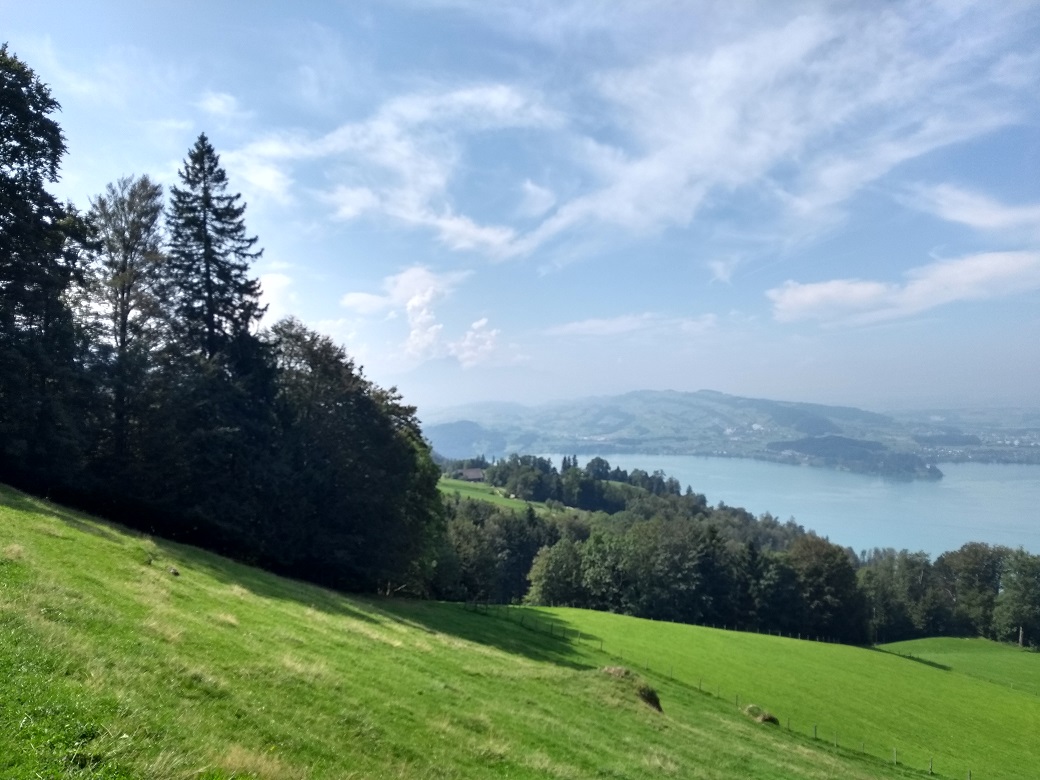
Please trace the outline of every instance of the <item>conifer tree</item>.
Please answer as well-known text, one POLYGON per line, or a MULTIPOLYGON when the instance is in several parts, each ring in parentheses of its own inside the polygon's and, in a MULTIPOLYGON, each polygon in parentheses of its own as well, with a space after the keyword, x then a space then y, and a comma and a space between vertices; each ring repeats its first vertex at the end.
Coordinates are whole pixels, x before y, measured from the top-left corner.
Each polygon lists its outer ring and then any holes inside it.
POLYGON ((77 440, 80 416, 72 397, 79 384, 75 322, 65 296, 76 278, 78 243, 86 238, 84 227, 75 210, 58 202, 45 188, 57 180, 60 163, 66 149, 62 130, 52 115, 60 109, 47 86, 4 45, 0 46, 0 474, 23 477, 50 485, 56 471, 69 472, 82 453, 77 440))
POLYGON ((93 301, 91 309, 103 322, 97 337, 111 358, 107 373, 111 411, 110 451, 119 466, 126 459, 135 406, 143 390, 151 355, 158 346, 162 329, 161 306, 164 256, 162 252, 162 187, 145 176, 121 178, 92 200, 89 219, 97 234, 99 250, 88 275, 93 301))
POLYGON ((227 176, 212 145, 203 132, 192 147, 179 174, 183 186, 171 188, 172 199, 168 223, 170 250, 169 271, 172 284, 172 304, 175 326, 182 348, 211 359, 253 328, 265 310, 259 304, 260 280, 248 276, 249 264, 262 255, 262 250, 253 250, 258 238, 247 236, 244 221, 245 206, 239 194, 229 194, 227 176))

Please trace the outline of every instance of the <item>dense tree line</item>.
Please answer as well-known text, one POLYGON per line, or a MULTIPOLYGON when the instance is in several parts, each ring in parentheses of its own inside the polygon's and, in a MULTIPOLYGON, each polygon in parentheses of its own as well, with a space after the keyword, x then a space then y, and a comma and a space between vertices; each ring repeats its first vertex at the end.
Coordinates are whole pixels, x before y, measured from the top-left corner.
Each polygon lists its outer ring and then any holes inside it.
POLYGON ((943 553, 932 562, 926 553, 877 549, 863 554, 858 580, 870 606, 869 633, 872 640, 880 642, 939 635, 962 636, 981 636, 1040 647, 1040 557, 1021 550, 970 541, 957 550, 943 553))
MULTIPOLYGON (((551 502, 590 511, 616 512, 622 510, 633 493, 627 487, 635 487, 656 496, 681 494, 680 482, 658 470, 652 474, 636 469, 631 472, 611 467, 608 461, 598 457, 591 459, 584 468, 579 467, 576 457, 564 457, 558 471, 548 459, 536 456, 515 454, 486 467, 485 480, 490 484, 501 487, 509 494, 526 501, 551 502)), ((704 499, 701 495, 698 500, 703 504, 704 499)))
POLYGON ((661 619, 858 642, 886 642, 928 636, 982 636, 1040 646, 1040 555, 974 542, 931 560, 927 553, 876 549, 859 555, 805 531, 792 521, 781 523, 768 514, 757 518, 744 510, 726 506, 708 507, 703 497, 658 473, 626 472, 597 457, 581 468, 576 458, 564 457, 559 471, 545 457, 514 455, 495 464, 477 460, 465 466, 484 467, 488 480, 505 491, 531 500, 544 496, 550 515, 521 514, 457 497, 448 503, 452 564, 441 573, 465 572, 440 593, 445 597, 583 607, 661 619), (526 590, 517 572, 528 566, 526 590))
POLYGON ((189 151, 166 205, 162 188, 145 175, 120 178, 92 200, 85 213, 57 201, 46 188, 57 180, 66 144, 54 115, 60 107, 32 70, 2 46, 0 56, 0 479, 88 508, 138 528, 198 544, 293 575, 351 589, 425 592, 446 537, 437 483, 438 475, 414 413, 395 392, 374 386, 337 344, 290 318, 261 331, 261 288, 250 267, 262 252, 245 227, 246 204, 232 191, 216 150, 203 133, 189 151))

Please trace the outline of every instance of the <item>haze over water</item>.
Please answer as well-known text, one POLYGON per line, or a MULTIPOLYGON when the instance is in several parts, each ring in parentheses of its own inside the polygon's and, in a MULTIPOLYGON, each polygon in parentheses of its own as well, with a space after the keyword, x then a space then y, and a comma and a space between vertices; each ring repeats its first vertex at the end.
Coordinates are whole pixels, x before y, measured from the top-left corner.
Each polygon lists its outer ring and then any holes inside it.
MULTIPOLYGON (((708 503, 743 507, 757 516, 767 512, 784 521, 792 517, 802 526, 858 552, 875 547, 926 551, 934 557, 974 540, 1040 552, 1040 466, 977 463, 939 464, 946 477, 937 482, 919 481, 902 482, 828 469, 793 466, 745 459, 684 456, 614 454, 602 456, 614 466, 626 469, 660 470, 706 496, 708 503)), ((560 455, 553 455, 554 465, 560 465, 560 455)))

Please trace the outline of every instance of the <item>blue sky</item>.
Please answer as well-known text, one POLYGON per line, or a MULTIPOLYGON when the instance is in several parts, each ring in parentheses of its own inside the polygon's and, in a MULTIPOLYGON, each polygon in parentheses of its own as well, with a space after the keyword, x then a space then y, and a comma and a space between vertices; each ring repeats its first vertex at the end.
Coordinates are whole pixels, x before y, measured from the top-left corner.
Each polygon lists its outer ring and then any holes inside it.
POLYGON ((420 410, 478 400, 537 401, 647 389, 713 389, 742 395, 860 405, 881 410, 929 406, 1038 405, 1040 375, 1040 4, 1010 2, 806 3, 397 1, 367 2, 0 2, 0 37, 52 87, 70 148, 56 192, 82 206, 118 176, 146 173, 169 186, 198 133, 207 132, 247 207, 247 226, 266 250, 258 266, 271 319, 290 313, 339 340, 378 384, 397 386, 420 410))

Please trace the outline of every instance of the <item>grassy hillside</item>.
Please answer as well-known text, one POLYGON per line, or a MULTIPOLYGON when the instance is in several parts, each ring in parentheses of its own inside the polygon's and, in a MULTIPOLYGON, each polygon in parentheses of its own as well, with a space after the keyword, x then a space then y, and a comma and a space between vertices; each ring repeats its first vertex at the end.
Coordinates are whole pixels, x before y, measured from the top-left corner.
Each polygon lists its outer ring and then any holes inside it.
POLYGON ((885 650, 921 661, 952 672, 977 678, 1040 696, 1040 654, 1009 645, 982 639, 933 638, 888 644, 883 646, 885 650))
POLYGON ((974 645, 968 640, 929 640, 924 646, 940 648, 949 643, 978 648, 970 665, 967 653, 955 659, 962 669, 981 672, 974 676, 952 673, 941 665, 897 655, 892 652, 632 619, 620 623, 616 616, 582 610, 554 609, 547 613, 582 633, 610 638, 603 646, 629 663, 650 668, 705 688, 731 701, 751 699, 773 712, 794 731, 811 735, 815 724, 819 738, 891 759, 893 747, 908 765, 926 768, 933 757, 936 772, 962 778, 970 768, 974 777, 1033 778, 1040 763, 1040 745, 1034 737, 1040 721, 1040 699, 1031 692, 1007 685, 1010 680, 1035 681, 1040 677, 1040 655, 988 643, 974 645), (1002 678, 993 671, 999 667, 1007 670, 1002 678))
MULTIPOLYGON (((874 680, 874 709, 854 711, 912 731, 919 742, 934 730, 978 737, 964 746, 971 757, 998 755, 1016 741, 1018 767, 1039 765, 1016 731, 1020 719, 1038 720, 1035 700, 969 677, 949 695, 976 695, 976 722, 960 722, 965 711, 894 707, 889 679, 911 688, 898 703, 922 700, 922 686, 953 678, 932 667, 887 654, 655 623, 569 610, 502 610, 476 614, 456 605, 346 597, 272 576, 194 549, 148 539, 0 487, 0 778, 313 779, 325 778, 584 777, 888 778, 920 776, 920 772, 860 754, 851 744, 835 747, 803 735, 800 709, 852 707, 848 682, 862 674, 874 680), (793 731, 750 721, 728 697, 697 692, 700 673, 778 712, 797 713, 793 731), (673 664, 675 669, 635 670, 659 691, 664 713, 649 708, 637 695, 638 678, 604 674, 603 666, 641 663, 640 654, 673 664), (980 721, 1001 706, 1014 711, 1002 713, 1004 730, 984 728, 980 721)), ((1027 776, 1021 772, 980 761, 971 764, 976 777, 1027 776)), ((935 767, 946 776, 963 777, 968 764, 942 766, 935 767)))

